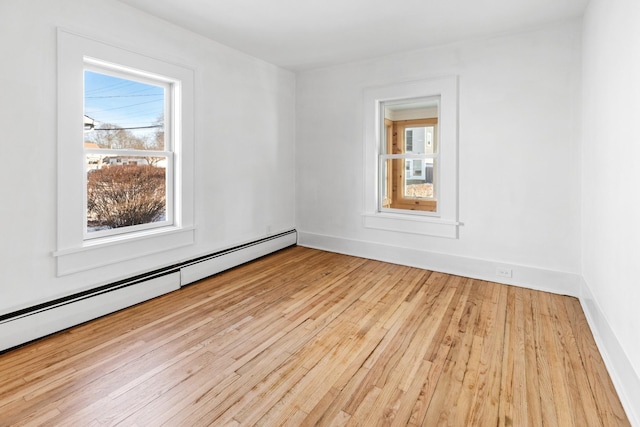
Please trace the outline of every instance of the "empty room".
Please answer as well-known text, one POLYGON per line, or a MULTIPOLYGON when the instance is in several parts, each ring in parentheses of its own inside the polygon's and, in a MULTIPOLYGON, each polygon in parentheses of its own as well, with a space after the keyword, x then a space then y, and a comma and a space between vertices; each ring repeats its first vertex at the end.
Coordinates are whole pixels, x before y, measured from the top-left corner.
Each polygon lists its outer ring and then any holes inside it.
POLYGON ((640 223, 640 146, 635 125, 640 110, 640 3, 633 0, 340 1, 66 0, 0 0, 0 114, 6 149, 0 174, 2 236, 0 253, 0 426, 382 425, 509 426, 640 426, 640 223))

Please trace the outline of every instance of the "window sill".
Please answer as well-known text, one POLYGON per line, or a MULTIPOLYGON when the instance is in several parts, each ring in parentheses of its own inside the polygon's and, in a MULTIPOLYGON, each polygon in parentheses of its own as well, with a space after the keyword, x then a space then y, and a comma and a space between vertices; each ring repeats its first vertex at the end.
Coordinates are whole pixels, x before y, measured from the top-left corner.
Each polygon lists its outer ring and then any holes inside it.
POLYGON ((58 250, 52 254, 56 259, 58 277, 72 274, 118 263, 193 244, 194 240, 194 227, 167 227, 159 229, 150 230, 140 232, 85 241, 82 246, 58 250))
POLYGON ((363 215, 364 227, 369 228, 398 232, 456 239, 458 238, 458 228, 462 224, 456 221, 446 220, 438 218, 426 216, 397 213, 366 213, 363 215))

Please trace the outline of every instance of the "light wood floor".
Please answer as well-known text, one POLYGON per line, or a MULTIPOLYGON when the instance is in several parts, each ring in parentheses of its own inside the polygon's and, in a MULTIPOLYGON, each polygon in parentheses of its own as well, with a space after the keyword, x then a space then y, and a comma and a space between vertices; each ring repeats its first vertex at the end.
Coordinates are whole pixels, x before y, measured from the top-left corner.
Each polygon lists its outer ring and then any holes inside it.
POLYGON ((44 425, 85 426, 94 425, 183 426, 216 425, 361 425, 538 426, 620 426, 629 425, 599 354, 577 299, 298 247, 293 247, 143 304, 88 323, 15 350, 0 356, 0 425, 44 425))

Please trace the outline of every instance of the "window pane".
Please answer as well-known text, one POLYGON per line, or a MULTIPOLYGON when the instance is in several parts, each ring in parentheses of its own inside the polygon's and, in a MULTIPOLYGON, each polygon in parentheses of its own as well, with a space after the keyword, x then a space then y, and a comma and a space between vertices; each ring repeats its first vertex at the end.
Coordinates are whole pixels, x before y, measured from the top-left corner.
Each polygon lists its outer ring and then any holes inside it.
POLYGON ((425 152, 431 154, 437 153, 437 139, 435 133, 435 126, 426 126, 425 131, 426 135, 425 136, 426 143, 425 152))
POLYGON ((164 135, 165 131, 164 119, 166 90, 164 86, 151 84, 92 71, 84 70, 84 115, 83 120, 85 135, 85 148, 152 150, 164 151, 165 147, 164 135))
POLYGON ((405 131, 405 151, 406 153, 410 153, 414 152, 413 143, 413 133, 414 129, 408 128, 405 131))
POLYGON ((434 166, 438 161, 438 121, 440 96, 409 99, 404 102, 395 100, 385 104, 380 120, 384 119, 384 131, 380 154, 385 155, 394 155, 393 160, 382 157, 379 166, 382 176, 380 193, 382 197, 379 206, 386 209, 413 211, 417 213, 437 212, 437 188, 438 183, 435 179, 434 166))
POLYGON ((391 207, 392 195, 392 175, 393 167, 392 169, 393 162, 398 160, 386 159, 383 164, 382 175, 383 178, 382 181, 381 195, 382 193, 382 207, 387 208, 391 207))
POLYGON ((167 157, 101 156, 92 154, 86 156, 87 179, 87 233, 110 229, 165 221, 167 201, 166 190, 166 175, 167 157))
POLYGON ((406 161, 411 163, 411 170, 407 172, 404 182, 404 197, 409 198, 434 198, 434 159, 415 159, 406 161))
POLYGON ((405 152, 411 154, 423 154, 427 153, 431 154, 435 152, 434 135, 434 126, 416 126, 414 127, 409 127, 405 128, 405 152))

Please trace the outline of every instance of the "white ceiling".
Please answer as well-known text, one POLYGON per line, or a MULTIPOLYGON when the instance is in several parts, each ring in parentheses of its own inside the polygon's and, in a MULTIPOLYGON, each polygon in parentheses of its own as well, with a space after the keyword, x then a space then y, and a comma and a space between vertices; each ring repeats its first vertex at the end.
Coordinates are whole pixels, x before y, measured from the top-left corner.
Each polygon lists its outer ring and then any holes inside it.
POLYGON ((291 70, 301 70, 390 54, 459 40, 533 28, 553 22, 581 16, 589 0, 119 0, 125 3, 241 51, 291 70))

